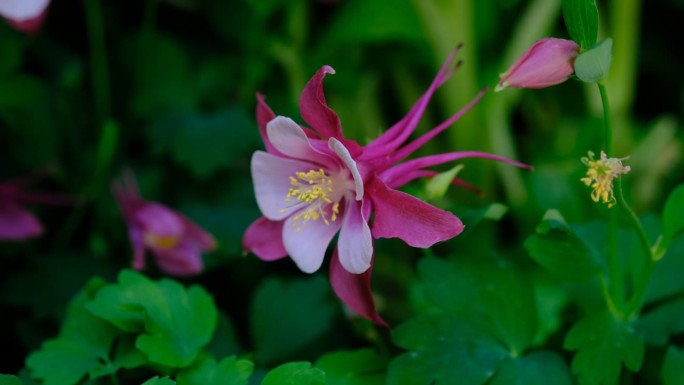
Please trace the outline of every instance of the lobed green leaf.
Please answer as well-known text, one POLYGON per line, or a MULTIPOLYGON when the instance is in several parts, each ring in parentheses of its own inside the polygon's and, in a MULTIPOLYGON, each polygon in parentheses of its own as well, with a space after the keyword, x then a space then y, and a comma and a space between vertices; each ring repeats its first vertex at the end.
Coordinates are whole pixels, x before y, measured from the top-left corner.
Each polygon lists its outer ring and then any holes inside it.
POLYGON ((393 341, 399 346, 410 351, 394 358, 389 365, 387 376, 387 385, 418 385, 431 384, 435 385, 464 384, 484 384, 493 377, 497 369, 509 356, 509 352, 493 337, 463 322, 458 316, 442 313, 437 314, 422 314, 406 322, 395 329, 392 336, 393 341))
POLYGON ((631 323, 615 318, 611 313, 600 313, 588 316, 573 326, 565 338, 564 347, 569 350, 576 350, 572 365, 572 372, 579 376, 579 385, 610 385, 617 384, 623 366, 632 371, 638 371, 641 367, 644 355, 644 343, 631 323))
MULTIPOLYGON (((568 280, 585 280, 591 278, 600 272, 602 267, 602 257, 599 250, 593 246, 593 242, 582 233, 577 231, 566 224, 556 211, 549 211, 537 228, 536 233, 525 240, 524 247, 536 262, 555 275, 568 280)), ((592 232, 596 234, 602 231, 596 223, 592 232)))
POLYGON ((32 377, 42 380, 45 385, 72 385, 78 383, 87 373, 92 377, 96 377, 104 371, 103 367, 109 365, 109 353, 115 337, 120 333, 114 326, 89 312, 85 307, 86 302, 107 283, 98 279, 92 279, 86 287, 69 305, 66 316, 58 337, 44 342, 40 349, 30 354, 26 361, 26 366, 31 372, 32 377))
POLYGON ((249 379, 252 374, 255 365, 250 361, 242 359, 238 361, 235 356, 227 357, 217 363, 215 359, 209 356, 205 356, 198 360, 191 366, 180 371, 176 379, 179 385, 247 385, 249 379))
POLYGON ((187 289, 175 281, 165 279, 155 282, 136 272, 125 270, 119 274, 118 284, 110 285, 102 289, 87 307, 95 314, 111 322, 123 330, 141 333, 136 340, 135 346, 147 355, 149 361, 172 367, 186 367, 193 361, 199 350, 210 341, 216 328, 218 314, 212 298, 204 289, 198 286, 192 286, 187 289))
POLYGON ((293 362, 281 365, 270 371, 264 378, 261 385, 326 385, 326 374, 320 369, 314 367, 308 362, 293 362))
POLYGON ((326 384, 331 385, 385 385, 386 371, 388 363, 388 358, 370 349, 361 349, 354 351, 342 351, 329 353, 321 357, 316 361, 315 366, 323 370, 326 374, 326 384))

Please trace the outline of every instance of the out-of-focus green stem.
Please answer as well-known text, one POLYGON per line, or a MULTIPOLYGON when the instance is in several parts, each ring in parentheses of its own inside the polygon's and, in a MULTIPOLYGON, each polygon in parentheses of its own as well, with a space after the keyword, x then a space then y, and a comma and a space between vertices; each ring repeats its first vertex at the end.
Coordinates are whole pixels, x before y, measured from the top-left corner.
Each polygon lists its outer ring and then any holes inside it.
POLYGON ((98 117, 97 122, 101 127, 110 116, 110 91, 109 74, 107 54, 102 12, 100 0, 84 0, 85 15, 87 24, 90 53, 91 69, 91 77, 92 89, 98 117))
MULTIPOLYGON (((467 104, 479 91, 477 83, 478 53, 474 30, 474 14, 475 0, 436 1, 432 0, 414 0, 413 3, 420 20, 433 49, 437 69, 460 42, 464 45, 458 57, 464 60, 464 65, 459 69, 454 81, 447 82, 438 96, 443 105, 446 112, 456 111, 461 107, 467 104)), ((450 149, 482 149, 482 129, 481 112, 476 108, 461 118, 457 124, 458 128, 447 132, 450 149)))
POLYGON ((639 48, 640 18, 641 0, 611 0, 610 5, 610 13, 611 35, 614 41, 612 66, 608 78, 611 84, 610 97, 616 120, 619 124, 615 126, 616 134, 616 144, 619 149, 625 150, 631 145, 632 135, 629 124, 629 117, 635 93, 635 85, 639 48))

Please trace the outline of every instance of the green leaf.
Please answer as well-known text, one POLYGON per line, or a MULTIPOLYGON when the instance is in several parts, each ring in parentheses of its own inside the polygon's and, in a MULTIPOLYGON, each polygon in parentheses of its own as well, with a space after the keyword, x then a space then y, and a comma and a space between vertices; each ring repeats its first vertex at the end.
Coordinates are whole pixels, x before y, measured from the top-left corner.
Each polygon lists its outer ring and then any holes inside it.
POLYGON ((155 34, 153 39, 145 36, 139 41, 139 46, 132 46, 124 47, 127 51, 139 50, 139 60, 132 61, 131 70, 136 72, 138 89, 133 94, 132 104, 136 112, 144 116, 152 116, 168 110, 186 110, 194 106, 196 96, 192 88, 192 73, 188 55, 180 44, 170 37, 159 34, 155 34))
POLYGON ((142 385, 175 385, 176 383, 167 376, 162 378, 159 378, 158 376, 154 376, 156 377, 151 378, 143 383, 142 385))
POLYGON ((649 311, 638 319, 635 326, 647 343, 660 346, 664 345, 669 341, 670 336, 684 332, 684 317, 681 316, 684 314, 684 300, 677 300, 665 304, 649 311))
POLYGON ((288 282, 278 279, 267 279, 258 289, 252 303, 250 322, 256 357, 263 362, 270 363, 285 359, 296 354, 329 330, 337 310, 337 304, 332 301, 328 282, 321 276, 310 279, 288 282))
POLYGON ((310 362, 293 362, 281 365, 270 371, 264 378, 261 385, 326 385, 326 374, 320 369, 311 366, 310 362))
POLYGON ((684 385, 684 351, 673 346, 671 346, 667 351, 664 359, 661 373, 661 377, 663 385, 684 385))
POLYGON ((212 298, 205 290, 198 286, 191 286, 188 290, 175 281, 165 279, 155 282, 136 272, 125 270, 119 274, 118 284, 108 286, 102 289, 88 307, 94 313, 116 325, 123 330, 143 333, 136 339, 136 347, 147 355, 150 361, 172 367, 185 367, 191 363, 200 349, 210 341, 216 327, 218 314, 212 298))
POLYGON ((1 43, 0 46, 0 56, 3 60, 0 60, 0 78, 9 75, 19 68, 23 58, 24 43, 22 45, 22 40, 14 36, 4 36, 0 38, 1 43))
POLYGON ((536 351, 526 356, 510 359, 505 362, 498 371, 496 375, 489 385, 572 385, 572 380, 568 368, 564 360, 558 354, 547 351, 536 351))
POLYGON ((21 381, 17 376, 11 375, 0 374, 0 385, 22 385, 21 381))
POLYGON ((248 117, 241 107, 232 107, 224 109, 212 114, 204 114, 193 111, 177 112, 172 112, 159 119, 149 132, 155 152, 169 154, 180 164, 200 178, 207 178, 220 169, 234 166, 235 161, 248 158, 248 154, 259 147, 259 136, 257 126, 248 117))
POLYGON ((668 247, 676 237, 684 231, 684 184, 679 184, 670 194, 665 204, 662 216, 663 232, 663 238, 662 242, 665 247, 668 247))
POLYGON ((583 50, 591 48, 596 42, 598 31, 598 10, 596 6, 595 0, 562 0, 562 7, 563 15, 568 32, 571 38, 580 45, 583 50))
POLYGON ((135 336, 128 334, 119 337, 116 344, 116 348, 112 360, 106 362, 89 372, 91 379, 110 375, 116 373, 119 369, 124 368, 130 369, 144 366, 147 362, 146 356, 139 350, 135 346, 135 336))
POLYGON ((387 3, 383 0, 353 0, 345 3, 336 14, 335 18, 328 29, 329 33, 326 39, 327 44, 335 46, 346 44, 358 45, 360 43, 379 43, 391 41, 402 42, 419 42, 424 39, 419 18, 417 16, 412 2, 408 0, 393 1, 392 7, 387 7, 387 3))
POLYGON ((406 322, 395 329, 391 338, 398 346, 411 351, 398 356, 391 361, 387 375, 387 385, 418 385, 483 384, 494 376, 497 369, 510 353, 493 337, 463 322, 460 317, 443 313, 441 314, 422 314, 406 322))
POLYGON ((644 342, 636 333, 633 326, 628 322, 617 319, 608 313, 598 313, 583 319, 572 328, 567 335, 563 346, 569 350, 577 350, 572 363, 572 372, 579 376, 580 384, 585 385, 616 384, 620 376, 622 365, 632 371, 638 371, 641 367, 644 355, 644 342))
POLYGON ((119 331, 109 323, 95 316, 86 309, 84 305, 105 283, 98 279, 92 279, 84 290, 75 298, 69 306, 66 317, 60 331, 58 338, 49 340, 43 343, 41 349, 30 354, 26 361, 26 365, 31 371, 34 378, 42 379, 45 385, 72 385, 77 383, 87 374, 96 374, 102 371, 102 366, 106 366, 109 361, 109 354, 113 341, 119 331))
POLYGON ((460 164, 447 171, 438 174, 430 179, 427 183, 425 187, 426 193, 426 197, 428 200, 432 200, 440 198, 444 196, 452 182, 457 175, 464 167, 462 164, 460 164))
MULTIPOLYGON (((533 259, 543 267, 561 278, 571 280, 586 280, 601 272, 601 262, 602 258, 600 252, 593 246, 591 242, 565 223, 560 214, 553 210, 549 210, 545 215, 543 220, 537 227, 536 234, 528 237, 524 243, 525 248, 533 259)), ((599 234, 599 228, 595 225, 595 229, 594 234, 599 234)))
POLYGON ((459 318, 504 344, 512 354, 519 354, 527 348, 533 340, 537 324, 534 293, 529 283, 519 272, 499 261, 480 258, 475 262, 459 259, 448 261, 435 258, 423 258, 418 267, 425 298, 440 309, 459 318))
POLYGON ((327 385, 381 385, 385 384, 385 374, 387 367, 388 361, 387 357, 376 352, 370 349, 362 349, 354 351, 340 351, 327 354, 317 360, 315 366, 323 370, 326 374, 326 381, 327 385))
POLYGON ((199 360, 189 367, 179 372, 176 379, 179 385, 247 385, 249 379, 253 371, 254 364, 247 360, 238 360, 233 356, 222 359, 218 364, 215 359, 211 357, 205 357, 199 360))
POLYGON ((590 83, 596 82, 605 77, 610 68, 612 60, 612 39, 607 38, 596 46, 579 54, 576 58, 574 64, 575 75, 582 81, 590 83))

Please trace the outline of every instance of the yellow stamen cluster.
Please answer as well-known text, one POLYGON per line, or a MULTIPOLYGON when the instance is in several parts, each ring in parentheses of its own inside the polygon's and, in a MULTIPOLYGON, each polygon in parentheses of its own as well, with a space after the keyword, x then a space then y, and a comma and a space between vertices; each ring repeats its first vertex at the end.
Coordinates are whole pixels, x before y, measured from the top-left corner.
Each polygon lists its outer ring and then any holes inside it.
MULTIPOLYGON (((330 196, 334 193, 334 182, 322 169, 305 172, 298 172, 293 176, 289 177, 291 186, 285 199, 285 203, 290 203, 296 200, 290 207, 305 203, 309 205, 309 208, 292 217, 294 225, 298 233, 308 221, 322 219, 326 225, 337 220, 339 212, 339 202, 333 202, 330 196), (331 213, 323 208, 332 203, 331 213)), ((284 212, 286 208, 279 211, 284 212)))
POLYGON ((179 240, 178 236, 171 235, 167 236, 159 236, 151 232, 146 232, 144 236, 144 241, 147 246, 154 247, 164 249, 170 249, 176 246, 179 240))
POLYGON ((588 157, 583 157, 581 160, 588 168, 586 175, 581 181, 592 188, 591 198, 595 202, 601 201, 607 204, 609 208, 616 204, 616 200, 613 190, 613 180, 623 174, 630 172, 630 166, 622 166, 622 161, 628 158, 607 158, 606 153, 601 150, 600 159, 594 160, 594 152, 588 151, 588 157))

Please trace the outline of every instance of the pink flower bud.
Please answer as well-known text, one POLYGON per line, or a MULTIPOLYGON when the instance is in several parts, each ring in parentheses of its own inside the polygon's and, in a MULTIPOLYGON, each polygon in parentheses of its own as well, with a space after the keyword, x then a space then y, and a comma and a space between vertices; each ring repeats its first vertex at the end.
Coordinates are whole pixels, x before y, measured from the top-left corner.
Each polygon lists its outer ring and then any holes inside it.
POLYGON ((500 75, 501 79, 495 90, 499 91, 508 87, 533 88, 542 88, 562 83, 574 72, 573 63, 579 52, 579 45, 571 40, 552 38, 545 38, 537 41, 526 51, 524 55, 511 66, 508 71, 500 75))

